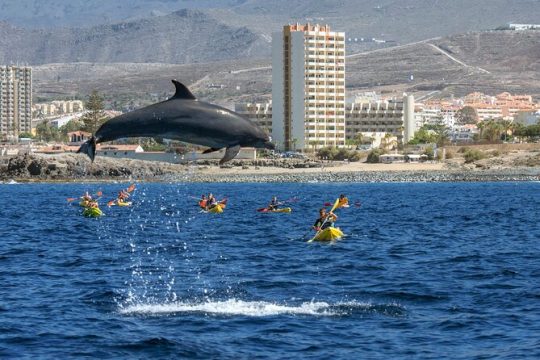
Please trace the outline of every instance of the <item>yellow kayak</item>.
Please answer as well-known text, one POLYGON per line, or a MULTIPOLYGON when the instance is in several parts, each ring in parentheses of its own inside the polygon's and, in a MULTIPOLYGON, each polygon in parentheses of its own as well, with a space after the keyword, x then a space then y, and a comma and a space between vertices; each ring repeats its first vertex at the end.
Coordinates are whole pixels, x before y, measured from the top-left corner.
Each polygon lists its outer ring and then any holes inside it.
POLYGON ((86 217, 98 217, 103 215, 103 212, 98 208, 88 208, 88 207, 84 209, 83 214, 86 217))
POLYGON ((292 212, 292 208, 288 207, 286 208, 282 208, 268 211, 268 212, 281 213, 288 213, 292 212))
POLYGON ((217 205, 213 207, 208 210, 209 213, 216 213, 218 214, 223 212, 223 208, 222 205, 218 204, 217 205))
POLYGON ((131 206, 132 204, 132 202, 128 202, 118 201, 117 200, 116 205, 122 207, 131 206))
POLYGON ((319 232, 311 239, 307 242, 318 241, 333 241, 341 239, 344 235, 344 233, 338 228, 332 227, 328 227, 323 230, 319 232))

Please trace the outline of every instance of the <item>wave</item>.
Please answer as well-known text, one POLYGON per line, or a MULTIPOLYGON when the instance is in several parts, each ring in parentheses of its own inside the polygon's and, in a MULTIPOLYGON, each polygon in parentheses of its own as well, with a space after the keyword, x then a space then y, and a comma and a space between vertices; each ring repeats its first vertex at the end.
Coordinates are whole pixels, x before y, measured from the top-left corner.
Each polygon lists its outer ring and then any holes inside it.
POLYGON ((272 302, 260 301, 246 301, 234 299, 220 301, 209 301, 201 303, 178 302, 159 304, 141 304, 129 305, 125 307, 120 307, 119 312, 125 315, 162 315, 178 313, 199 313, 217 315, 235 315, 253 317, 261 317, 281 315, 337 316, 342 316, 351 315, 358 312, 365 313, 378 313, 391 316, 403 316, 406 310, 401 305, 393 304, 384 305, 353 301, 330 304, 326 302, 318 302, 314 301, 301 303, 297 305, 280 304, 272 302))

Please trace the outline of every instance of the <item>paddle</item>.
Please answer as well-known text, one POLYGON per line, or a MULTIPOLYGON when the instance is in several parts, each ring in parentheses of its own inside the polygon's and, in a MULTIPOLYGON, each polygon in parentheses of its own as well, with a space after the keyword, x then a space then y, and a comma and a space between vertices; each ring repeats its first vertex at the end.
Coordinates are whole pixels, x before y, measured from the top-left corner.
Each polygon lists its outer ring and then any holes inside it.
MULTIPOLYGON (((315 239, 323 229, 322 229, 325 224, 329 218, 331 216, 327 216, 321 225, 319 229, 313 238, 312 238, 307 242, 309 243, 313 242, 315 239)), ((335 202, 329 213, 331 213, 338 207, 339 203, 339 197, 335 202)))
MULTIPOLYGON (((345 207, 350 207, 349 203, 344 203, 346 204, 340 205, 339 204, 338 208, 345 207)), ((359 207, 361 206, 360 201, 356 201, 354 204, 355 207, 359 207)), ((324 206, 332 206, 332 203, 328 202, 326 202, 325 201, 324 206)))
MULTIPOLYGON (((129 193, 133 192, 135 189, 135 184, 131 184, 124 192, 125 192, 127 196, 126 199, 130 197, 129 193)), ((107 203, 107 206, 110 207, 116 205, 117 205, 118 198, 113 200, 112 200, 107 203)))
MULTIPOLYGON (((80 199, 80 197, 78 198, 67 198, 67 202, 72 202, 76 200, 80 199)), ((102 191, 98 191, 97 193, 92 196, 97 196, 101 197, 103 195, 102 191)))

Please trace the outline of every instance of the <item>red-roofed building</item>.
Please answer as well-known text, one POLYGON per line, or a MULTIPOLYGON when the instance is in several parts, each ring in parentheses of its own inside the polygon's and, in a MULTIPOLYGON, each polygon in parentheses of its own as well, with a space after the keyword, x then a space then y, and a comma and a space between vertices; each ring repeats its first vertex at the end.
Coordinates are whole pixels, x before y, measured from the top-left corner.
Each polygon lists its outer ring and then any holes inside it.
POLYGON ((67 135, 69 139, 69 143, 73 145, 77 144, 81 144, 88 140, 92 135, 91 133, 83 131, 76 131, 72 132, 68 132, 67 135))

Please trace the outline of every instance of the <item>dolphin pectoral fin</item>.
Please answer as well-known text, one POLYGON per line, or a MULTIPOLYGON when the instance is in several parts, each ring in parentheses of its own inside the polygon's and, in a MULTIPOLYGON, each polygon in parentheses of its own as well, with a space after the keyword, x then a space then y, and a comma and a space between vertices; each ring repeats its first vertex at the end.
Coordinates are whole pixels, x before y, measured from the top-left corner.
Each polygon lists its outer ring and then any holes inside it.
POLYGON ((202 152, 202 154, 207 154, 213 152, 218 151, 222 148, 210 148, 202 152))
POLYGON ((227 147, 224 157, 220 160, 219 164, 221 165, 222 164, 233 159, 239 152, 241 147, 239 146, 241 145, 234 145, 236 146, 227 147))
POLYGON ((185 85, 174 79, 172 81, 175 86, 176 90, 175 95, 169 99, 181 99, 192 100, 196 100, 196 98, 185 85))

